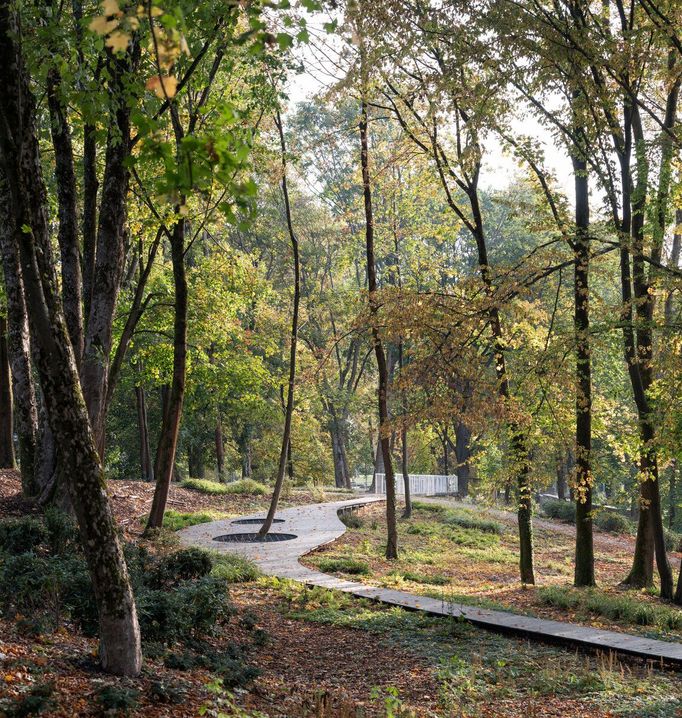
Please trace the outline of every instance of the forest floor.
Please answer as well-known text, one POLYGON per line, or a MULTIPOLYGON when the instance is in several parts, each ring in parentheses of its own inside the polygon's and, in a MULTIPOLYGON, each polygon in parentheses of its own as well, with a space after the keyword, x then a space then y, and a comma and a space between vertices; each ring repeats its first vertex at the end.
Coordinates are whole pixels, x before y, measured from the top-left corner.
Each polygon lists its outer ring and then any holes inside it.
MULTIPOLYGON (((398 520, 399 560, 385 560, 385 518, 382 506, 363 507, 343 537, 304 557, 303 564, 374 585, 400 589, 445 600, 478 605, 544 618, 567 621, 676 641, 682 640, 682 611, 656 597, 654 591, 628 590, 620 584, 630 569, 634 546, 634 537, 594 531, 596 589, 572 589, 575 526, 551 519, 534 517, 535 586, 521 586, 518 572, 518 535, 515 515, 510 512, 456 502, 430 500, 416 502, 412 518, 398 520)), ((673 553, 671 559, 676 577, 681 555, 673 553)))
MULTIPOLYGON (((228 586, 237 615, 209 642, 216 652, 230 654, 237 645, 260 674, 248 686, 229 693, 220 688, 209 670, 170 668, 162 658, 146 657, 144 673, 137 679, 116 679, 97 670, 97 641, 84 637, 67 624, 55 632, 32 636, 21 631, 17 617, 0 617, 0 701, 16 699, 50 682, 55 687, 41 714, 50 717, 126 715, 142 718, 214 716, 289 718, 428 718, 543 718, 672 717, 682 715, 682 687, 678 674, 638 663, 625 663, 489 633, 455 620, 438 619, 357 599, 346 595, 268 577, 228 586), (105 709, 99 698, 105 690, 128 708, 105 709)), ((129 540, 144 544, 139 531, 152 492, 140 482, 112 482, 110 489, 118 519, 124 523, 129 540)), ((245 513, 265 508, 265 497, 209 496, 173 486, 172 499, 185 512, 245 513)), ((365 541, 380 546, 381 510, 367 510, 363 529, 353 530, 330 550, 344 553, 365 541)), ((17 497, 18 476, 0 471, 0 518, 23 514, 29 507, 17 497)), ((149 549, 172 552, 178 540, 167 530, 149 549)), ((289 504, 322 500, 322 496, 295 492, 287 500, 289 504)), ((402 546, 406 555, 410 536, 424 546, 424 535, 405 534, 402 546)), ((513 551, 504 533, 496 550, 513 551)), ((413 522, 424 524, 433 513, 427 510, 413 522)), ((442 570, 433 564, 424 564, 424 571, 442 570)), ((33 713, 6 712, 8 718, 33 713)))

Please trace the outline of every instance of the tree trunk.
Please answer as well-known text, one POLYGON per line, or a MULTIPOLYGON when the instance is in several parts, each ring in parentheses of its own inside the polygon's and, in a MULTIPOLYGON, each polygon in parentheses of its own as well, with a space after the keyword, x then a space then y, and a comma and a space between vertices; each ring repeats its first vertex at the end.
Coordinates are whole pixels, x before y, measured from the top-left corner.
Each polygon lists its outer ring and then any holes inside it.
POLYGON ((471 431, 467 425, 459 419, 455 424, 455 448, 457 463, 458 493, 461 498, 467 497, 469 493, 470 465, 469 461, 471 456, 471 431))
POLYGON ((394 476, 388 431, 389 414, 387 397, 389 380, 387 362, 383 344, 378 329, 377 285, 374 246, 374 226, 368 152, 368 124, 367 101, 364 95, 366 88, 366 82, 363 78, 363 98, 361 102, 361 117, 359 126, 361 146, 361 161, 365 218, 366 224, 365 229, 369 302, 372 321, 372 335, 379 376, 378 388, 379 438, 385 473, 387 531, 386 558, 395 560, 398 556, 398 542, 396 516, 396 504, 394 476))
MULTIPOLYGON (((666 552, 661 511, 660 490, 655 442, 655 425, 648 394, 653 381, 652 362, 652 323, 655 298, 646 277, 644 254, 644 230, 647 178, 646 163, 637 162, 637 182, 634 192, 630 194, 630 176, 629 153, 625 153, 621 159, 621 170, 623 177, 623 217, 621 231, 621 276, 623 307, 622 313, 626 360, 639 420, 640 444, 640 508, 633 565, 624 583, 637 587, 651 586, 653 582, 653 560, 655 556, 661 582, 661 597, 673 598, 673 576, 666 552), (632 317, 632 289, 634 288, 635 306, 638 327, 635 340, 632 317), (630 283, 630 252, 632 252, 632 288, 630 283)), ((627 131, 631 129, 637 153, 642 151, 644 137, 637 105, 625 111, 632 121, 624 123, 627 131)))
POLYGON ((140 461, 141 479, 144 481, 153 481, 154 479, 151 457, 150 443, 147 412, 146 399, 145 391, 143 386, 139 385, 134 388, 136 399, 140 445, 140 461))
MULTIPOLYGON (((100 455, 104 454, 106 402, 108 384, 109 362, 112 346, 112 328, 125 260, 125 235, 126 205, 129 182, 128 159, 130 155, 130 111, 126 79, 136 64, 129 52, 121 56, 108 55, 109 89, 114 106, 107 143, 97 235, 93 277, 81 373, 83 392, 100 455)), ((134 54, 139 56, 139 49, 135 47, 134 54)))
POLYGON ((77 363, 81 361, 84 343, 83 333, 81 263, 78 230, 77 190, 71 134, 61 96, 61 77, 56 67, 51 67, 47 74, 47 96, 55 161, 55 181, 57 193, 59 226, 58 231, 58 241, 61 259, 61 285, 65 318, 77 363))
POLYGON ((592 511, 591 438, 592 403, 591 382, 591 361, 589 315, 589 261, 590 249, 589 226, 589 203, 587 165, 583 156, 575 156, 573 160, 575 184, 575 215, 576 233, 574 243, 575 264, 574 269, 574 316, 576 351, 576 470, 575 490, 576 508, 576 530, 574 586, 595 586, 592 511))
POLYGON ((294 295, 290 342, 288 386, 284 427, 277 474, 270 506, 265 520, 258 533, 260 537, 265 536, 271 528, 277 507, 285 475, 287 458, 290 454, 291 427, 294 405, 294 395, 296 375, 296 365, 300 294, 300 265, 298 240, 293 227, 292 216, 287 183, 287 161, 285 136, 279 110, 277 110, 275 120, 279 135, 281 154, 281 167, 282 171, 281 184, 288 232, 292 248, 294 264, 294 295))
POLYGON ((558 454, 556 461, 556 475, 557 495, 560 500, 565 500, 567 492, 567 465, 565 457, 561 454, 558 454))
POLYGON ((0 315, 0 468, 15 468, 13 415, 14 417, 11 383, 10 367, 8 353, 8 330, 6 317, 0 315))
POLYGON ((10 214, 14 230, 13 237, 2 236, 8 252, 19 256, 29 319, 36 342, 34 358, 52 431, 63 461, 64 476, 79 525, 82 545, 91 575, 100 618, 100 659, 105 670, 122 675, 138 675, 141 668, 140 634, 133 595, 122 550, 104 486, 105 479, 81 391, 76 363, 58 294, 48 226, 46 189, 43 179, 36 124, 35 104, 20 48, 21 32, 18 21, 7 0, 0 0, 0 65, 7 70, 0 92, 0 159, 8 181, 10 214))
POLYGON ((224 469, 224 442, 220 412, 218 413, 214 435, 216 460, 216 468, 218 480, 222 480, 224 469))
MULTIPOLYGON (((528 447, 522 429, 512 418, 508 423, 511 436, 510 441, 513 464, 512 471, 516 475, 518 508, 517 517, 519 532, 519 561, 521 582, 534 585, 532 517, 532 500, 529 471, 528 447)), ((498 383, 498 392, 505 406, 509 405, 511 400, 501 320, 497 306, 493 305, 488 312, 493 339, 493 357, 498 383)), ((469 190, 469 199, 474 221, 472 228, 476 242, 480 274, 487 293, 492 295, 492 287, 482 215, 476 185, 469 190)), ((505 487, 505 504, 510 502, 510 485, 508 481, 505 487)))
POLYGON ((192 478, 205 478, 205 464, 203 454, 203 448, 201 444, 190 443, 187 453, 188 459, 188 466, 189 476, 192 478))
POLYGON ((188 292, 184 260, 185 221, 179 221, 174 225, 170 240, 175 294, 174 311, 174 340, 172 381, 164 414, 154 467, 156 486, 146 530, 162 527, 171 482, 174 474, 175 460, 185 389, 187 345, 187 316, 188 292))
POLYGON ((14 406, 15 431, 18 437, 19 458, 22 481, 22 494, 27 497, 35 497, 40 489, 36 479, 36 461, 38 430, 38 409, 31 368, 31 351, 29 327, 20 269, 17 254, 7 251, 12 241, 13 226, 8 204, 7 188, 2 187, 0 191, 2 199, 2 212, 0 216, 0 245, 8 310, 7 342, 8 356, 11 371, 14 406))
POLYGON ((252 428, 248 425, 245 425, 238 437, 238 443, 241 460, 241 479, 250 478, 252 474, 251 445, 252 428))
MULTIPOLYGON (((410 486, 410 479, 408 469, 408 434, 406 425, 404 423, 401 432, 402 470, 404 486, 404 491, 405 507, 403 513, 403 518, 410 518, 412 514, 412 504, 410 486)), ((401 374, 405 366, 404 365, 403 343, 401 338, 398 347, 398 363, 401 374)), ((401 397, 403 420, 405 422, 407 419, 408 406, 406 393, 403 389, 401 397)), ((398 250, 397 239, 396 241, 396 254, 398 250)), ((400 281, 398 286, 402 287, 402 281, 400 281)))

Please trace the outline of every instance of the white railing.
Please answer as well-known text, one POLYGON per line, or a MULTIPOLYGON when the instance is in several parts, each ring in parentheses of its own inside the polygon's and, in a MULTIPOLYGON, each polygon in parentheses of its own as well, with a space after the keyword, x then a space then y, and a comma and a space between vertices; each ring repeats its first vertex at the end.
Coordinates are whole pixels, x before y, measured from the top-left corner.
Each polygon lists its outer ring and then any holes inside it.
MULTIPOLYGON (((434 475, 410 474, 409 478, 410 494, 416 496, 429 496, 455 494, 458 489, 458 479, 456 475, 434 475)), ((375 474, 375 493, 382 495, 386 493, 386 481, 384 472, 375 474)), ((403 473, 397 473, 395 476, 395 484, 396 494, 401 495, 405 494, 405 485, 403 473)))

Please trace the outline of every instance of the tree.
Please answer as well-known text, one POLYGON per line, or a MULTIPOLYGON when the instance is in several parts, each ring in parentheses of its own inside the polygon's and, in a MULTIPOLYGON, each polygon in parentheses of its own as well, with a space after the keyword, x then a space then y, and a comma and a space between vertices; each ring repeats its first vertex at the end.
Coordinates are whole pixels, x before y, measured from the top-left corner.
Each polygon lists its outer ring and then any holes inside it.
POLYGON ((99 611, 101 648, 100 656, 104 670, 123 675, 137 675, 141 668, 140 635, 135 605, 122 550, 104 486, 103 471, 81 391, 74 351, 68 335, 61 302, 56 290, 55 264, 52 256, 47 218, 46 193, 38 144, 35 107, 22 50, 22 33, 16 11, 7 1, 0 4, 0 64, 10 70, 1 92, 0 127, 0 158, 3 173, 2 206, 3 222, 13 229, 2 236, 4 254, 18 258, 34 343, 33 359, 38 373, 52 433, 60 448, 67 487, 78 522, 99 611))
POLYGON ((294 394, 296 379, 296 365, 301 287, 300 275, 301 275, 298 238, 294 230, 292 214, 287 181, 287 150, 282 120, 278 109, 275 115, 275 123, 280 141, 281 163, 281 186, 288 234, 290 239, 293 257, 294 271, 294 294, 292 312, 286 407, 284 415, 284 426, 277 473, 270 506, 264 522, 259 531, 258 535, 262 537, 266 535, 272 526, 285 476, 286 466, 291 454, 291 428, 294 405, 294 394))

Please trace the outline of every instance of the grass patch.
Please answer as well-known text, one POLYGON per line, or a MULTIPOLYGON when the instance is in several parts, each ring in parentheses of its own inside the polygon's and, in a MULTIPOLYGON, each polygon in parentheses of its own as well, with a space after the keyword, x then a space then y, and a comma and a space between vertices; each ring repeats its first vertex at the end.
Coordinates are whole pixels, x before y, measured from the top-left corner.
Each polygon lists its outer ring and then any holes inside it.
POLYGON ((370 574, 370 567, 366 562, 355 559, 342 557, 340 558, 322 558, 317 565, 322 572, 329 573, 343 573, 353 575, 366 575, 370 574))
POLYGON ((260 571, 253 562, 246 558, 235 554, 229 554, 216 551, 209 552, 213 562, 213 566, 210 575, 216 578, 223 579, 229 583, 243 583, 257 580, 261 575, 260 571))
POLYGON ((572 715, 592 707, 622 718, 674 718, 678 716, 682 692, 677 674, 621 664, 613 658, 580 655, 555 647, 502 636, 480 630, 463 621, 433 617, 350 597, 341 593, 265 579, 281 594, 288 605, 288 616, 299 620, 364 630, 377 634, 381 641, 408 649, 436 666, 439 686, 439 715, 454 715, 470 718, 481 714, 481 707, 499 701, 526 706, 528 715, 538 715, 542 697, 551 697, 555 704, 560 697, 586 702, 565 707, 565 715, 572 715))
POLYGON ((574 611, 579 614, 595 614, 611 620, 633 625, 650 626, 663 630, 679 630, 682 626, 682 611, 662 605, 653 605, 633 596, 625 595, 610 596, 591 590, 582 591, 563 587, 547 587, 538 589, 537 593, 542 603, 561 609, 574 611))
POLYGON ((173 510, 167 510, 164 516, 163 527, 172 531, 177 531, 190 526, 213 521, 228 517, 227 515, 216 512, 208 511, 186 512, 180 512, 173 510))
POLYGON ((542 504, 541 508, 545 516, 569 523, 575 523, 575 505, 573 502, 560 500, 550 500, 542 504))
POLYGON ((179 486, 182 488, 189 489, 211 495, 217 495, 230 493, 227 490, 228 484, 213 481, 204 479, 194 479, 190 478, 182 481, 179 486))
POLYGON ((248 479, 248 478, 225 484, 226 489, 225 493, 230 494, 237 494, 263 496, 268 494, 270 491, 269 487, 252 479, 248 479))
POLYGON ((211 495, 226 495, 233 494, 256 495, 261 496, 268 494, 268 487, 252 479, 243 479, 229 483, 223 483, 202 479, 188 479, 181 482, 180 487, 211 495))
POLYGON ((467 512, 450 510, 446 512, 442 520, 447 525, 458 526, 462 528, 471 529, 485 533, 501 535, 503 532, 503 526, 499 523, 495 521, 479 517, 471 513, 467 512))
POLYGON ((442 586, 450 583, 450 577, 440 574, 436 574, 430 575, 417 572, 407 571, 402 572, 397 571, 388 575, 408 581, 425 585, 433 585, 442 586))

